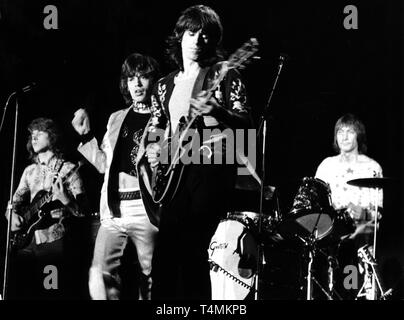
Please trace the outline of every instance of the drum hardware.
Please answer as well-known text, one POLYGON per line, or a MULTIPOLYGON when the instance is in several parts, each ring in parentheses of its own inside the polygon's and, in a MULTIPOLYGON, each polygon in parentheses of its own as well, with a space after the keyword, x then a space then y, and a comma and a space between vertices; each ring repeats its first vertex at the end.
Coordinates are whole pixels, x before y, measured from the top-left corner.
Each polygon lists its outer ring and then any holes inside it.
MULTIPOLYGON (((358 254, 362 257, 366 255, 369 256, 366 261, 370 261, 370 258, 372 256, 374 264, 371 264, 371 268, 368 268, 371 274, 372 280, 372 290, 373 294, 370 296, 370 300, 377 300, 377 293, 378 287, 382 294, 382 298, 386 294, 381 290, 379 278, 376 274, 374 267, 376 263, 376 252, 377 236, 377 232, 379 213, 379 194, 381 189, 386 187, 390 185, 394 182, 398 181, 397 179, 384 177, 374 177, 372 178, 364 178, 347 181, 347 185, 348 184, 359 187, 371 188, 375 190, 374 205, 375 210, 374 217, 373 247, 372 254, 369 254, 366 245, 358 250, 358 254)), ((365 266, 367 265, 365 262, 365 266)))
POLYGON ((316 284, 321 291, 326 297, 329 300, 334 300, 334 295, 340 300, 342 300, 341 296, 335 291, 334 286, 335 282, 334 277, 334 270, 338 267, 338 263, 336 257, 325 252, 318 246, 319 242, 316 240, 316 236, 314 233, 311 237, 305 238, 298 236, 296 237, 303 242, 303 248, 305 257, 308 261, 307 265, 306 286, 306 300, 313 300, 313 284, 316 284), (327 258, 328 269, 327 276, 327 283, 328 287, 326 288, 322 285, 320 283, 313 274, 313 263, 319 252, 321 254, 327 258))
POLYGON ((325 292, 329 299, 329 296, 325 289, 318 282, 313 275, 313 270, 312 266, 317 252, 316 241, 316 235, 312 234, 310 237, 306 238, 300 237, 302 236, 297 235, 297 238, 303 242, 304 250, 304 255, 308 261, 307 265, 306 284, 306 300, 313 300, 313 282, 317 284, 323 292, 325 292))
POLYGON ((357 295, 356 299, 361 297, 365 297, 369 300, 385 300, 393 293, 391 288, 385 292, 382 287, 381 280, 377 268, 377 263, 372 255, 369 250, 369 246, 368 244, 358 249, 358 256, 360 260, 363 265, 365 275, 363 284, 357 295), (377 299, 377 295, 378 291, 380 293, 380 297, 381 298, 377 299))

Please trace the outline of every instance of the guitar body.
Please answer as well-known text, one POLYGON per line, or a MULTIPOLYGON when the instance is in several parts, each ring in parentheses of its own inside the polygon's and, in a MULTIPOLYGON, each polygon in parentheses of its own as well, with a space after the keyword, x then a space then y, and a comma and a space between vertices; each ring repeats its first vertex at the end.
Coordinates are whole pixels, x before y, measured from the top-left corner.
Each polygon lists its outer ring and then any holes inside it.
POLYGON ((157 203, 161 203, 163 204, 171 201, 176 193, 180 184, 182 177, 184 169, 184 164, 179 164, 172 169, 168 169, 171 165, 163 165, 159 164, 153 173, 153 177, 152 179, 153 183, 152 187, 153 193, 153 200, 157 203))
MULTIPOLYGON (((50 209, 51 203, 47 203, 42 205, 40 210, 33 214, 24 222, 23 226, 20 230, 12 232, 11 237, 11 242, 12 250, 20 250, 28 246, 32 239, 35 231, 41 229, 48 228, 51 224, 50 209)), ((44 190, 40 190, 35 196, 31 203, 31 206, 35 206, 36 203, 48 195, 48 192, 44 190)))
MULTIPOLYGON (((188 119, 181 119, 177 129, 174 135, 165 141, 162 147, 162 153, 170 156, 168 163, 160 164, 152 172, 151 182, 153 202, 163 204, 171 201, 177 191, 180 184, 184 169, 184 162, 180 159, 191 150, 194 150, 193 145, 193 138, 190 134, 191 130, 195 129, 195 121, 201 116, 195 116, 188 119)), ((229 70, 239 68, 251 58, 258 49, 258 42, 254 39, 250 39, 225 62, 221 64, 217 74, 213 80, 211 85, 206 91, 207 93, 204 99, 206 103, 212 97, 213 93, 219 86, 222 81, 229 70)))
MULTIPOLYGON (((52 191, 40 190, 35 196, 28 207, 25 209, 23 214, 24 222, 20 230, 12 232, 10 242, 12 250, 19 250, 24 248, 29 245, 36 230, 45 229, 49 227, 53 224, 52 218, 50 214, 51 210, 58 208, 62 205, 59 201, 52 201, 53 194, 52 191)), ((84 163, 83 161, 79 161, 79 163, 72 168, 62 179, 62 183, 63 185, 72 178, 77 171, 84 163)))

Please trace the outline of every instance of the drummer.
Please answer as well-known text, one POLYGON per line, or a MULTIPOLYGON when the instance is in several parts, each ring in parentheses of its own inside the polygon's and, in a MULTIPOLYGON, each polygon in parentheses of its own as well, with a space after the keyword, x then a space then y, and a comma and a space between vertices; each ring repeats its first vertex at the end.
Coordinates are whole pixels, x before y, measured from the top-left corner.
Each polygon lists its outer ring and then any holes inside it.
POLYGON ((383 194, 381 189, 363 188, 347 184, 347 181, 360 178, 369 178, 382 177, 382 168, 376 161, 365 155, 367 150, 365 126, 358 118, 351 114, 346 114, 337 120, 334 130, 334 148, 338 155, 329 157, 323 160, 317 169, 316 178, 320 179, 329 184, 330 188, 332 205, 336 210, 345 209, 349 214, 355 223, 356 229, 349 237, 352 241, 356 250, 367 244, 371 247, 374 234, 374 224, 375 212, 379 213, 378 220, 380 217, 380 210, 383 205, 383 194), (375 207, 376 202, 378 207, 376 212, 375 207))
POLYGON ((376 161, 365 155, 367 151, 365 125, 357 118, 351 114, 347 114, 338 119, 335 126, 334 133, 334 148, 338 153, 338 155, 329 157, 323 160, 317 169, 316 177, 329 184, 331 193, 332 206, 336 209, 346 209, 355 222, 357 227, 355 232, 349 237, 353 239, 360 235, 368 235, 365 237, 371 244, 371 236, 369 236, 373 229, 372 224, 376 212, 375 203, 378 203, 378 213, 383 206, 383 193, 370 188, 362 188, 346 184, 347 181, 360 178, 367 178, 382 177, 382 168, 376 161))

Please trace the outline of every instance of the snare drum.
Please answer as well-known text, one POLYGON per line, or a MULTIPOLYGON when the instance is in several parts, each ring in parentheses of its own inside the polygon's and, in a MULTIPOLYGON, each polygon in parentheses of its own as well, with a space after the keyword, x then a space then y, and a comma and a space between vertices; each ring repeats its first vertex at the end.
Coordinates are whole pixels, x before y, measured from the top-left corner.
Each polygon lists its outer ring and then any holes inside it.
POLYGON ((227 218, 239 221, 246 225, 254 234, 259 231, 259 220, 261 217, 261 231, 269 233, 273 232, 274 226, 274 219, 270 216, 266 214, 260 214, 255 212, 247 211, 237 211, 228 213, 227 218))

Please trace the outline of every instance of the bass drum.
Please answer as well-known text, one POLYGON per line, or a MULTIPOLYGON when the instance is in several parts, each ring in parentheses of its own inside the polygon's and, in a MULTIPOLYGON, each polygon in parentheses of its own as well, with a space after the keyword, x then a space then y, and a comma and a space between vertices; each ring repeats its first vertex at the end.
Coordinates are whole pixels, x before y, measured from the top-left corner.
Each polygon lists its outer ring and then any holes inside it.
POLYGON ((212 293, 212 300, 244 300, 253 289, 254 283, 254 275, 256 274, 257 266, 258 249, 256 240, 248 226, 241 221, 230 218, 221 221, 218 226, 215 233, 212 238, 208 249, 210 266, 210 274, 212 293))

